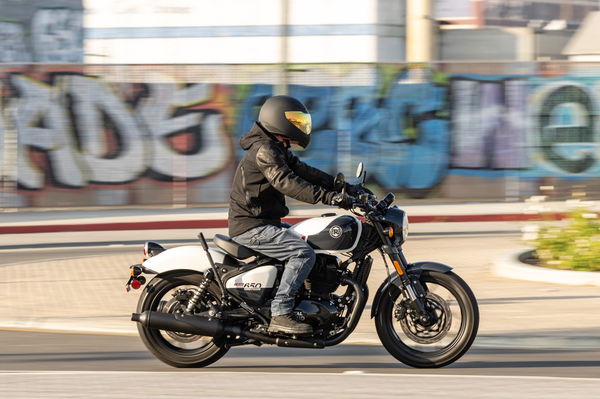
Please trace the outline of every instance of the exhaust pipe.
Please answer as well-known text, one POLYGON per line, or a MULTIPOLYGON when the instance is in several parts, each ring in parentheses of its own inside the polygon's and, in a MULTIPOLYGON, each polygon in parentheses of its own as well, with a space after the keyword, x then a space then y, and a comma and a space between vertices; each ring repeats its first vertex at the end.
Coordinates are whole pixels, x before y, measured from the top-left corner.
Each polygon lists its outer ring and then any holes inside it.
POLYGON ((282 347, 311 348, 324 348, 326 344, 321 340, 302 340, 290 338, 272 337, 242 329, 238 326, 226 326, 221 321, 201 316, 168 313, 152 311, 145 311, 141 313, 132 313, 131 320, 150 328, 206 336, 217 337, 227 333, 237 336, 242 335, 250 339, 263 343, 275 345, 282 347))
POLYGON ((170 331, 215 337, 222 335, 226 331, 223 324, 220 320, 200 316, 168 313, 152 311, 145 311, 141 313, 133 313, 131 317, 132 321, 138 322, 146 327, 170 331))

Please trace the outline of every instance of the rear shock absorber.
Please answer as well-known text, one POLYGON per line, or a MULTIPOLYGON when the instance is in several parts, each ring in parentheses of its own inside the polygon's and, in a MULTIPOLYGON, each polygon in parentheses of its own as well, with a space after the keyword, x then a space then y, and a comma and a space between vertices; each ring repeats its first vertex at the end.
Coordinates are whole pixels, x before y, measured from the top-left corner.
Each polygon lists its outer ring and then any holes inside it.
POLYGON ((212 270, 208 270, 203 281, 198 287, 196 291, 192 297, 189 301, 186 309, 186 313, 191 313, 194 308, 200 299, 204 294, 212 281, 213 274, 212 270))

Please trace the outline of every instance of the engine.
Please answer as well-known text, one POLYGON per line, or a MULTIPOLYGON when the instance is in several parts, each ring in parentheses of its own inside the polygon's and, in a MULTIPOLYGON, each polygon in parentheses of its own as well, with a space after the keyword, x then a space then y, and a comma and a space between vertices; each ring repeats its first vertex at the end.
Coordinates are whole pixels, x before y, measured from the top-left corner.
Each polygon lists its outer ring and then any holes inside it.
POLYGON ((304 284, 303 300, 300 301, 294 310, 299 318, 314 326, 324 327, 334 325, 338 320, 339 310, 336 306, 335 298, 332 294, 339 287, 341 272, 339 268, 339 261, 337 257, 330 255, 318 254, 316 260, 315 264, 304 284))
POLYGON ((329 298, 330 294, 334 292, 339 287, 341 272, 339 269, 339 260, 336 256, 320 254, 316 258, 316 262, 307 279, 305 282, 305 288, 308 292, 310 297, 322 299, 329 298))

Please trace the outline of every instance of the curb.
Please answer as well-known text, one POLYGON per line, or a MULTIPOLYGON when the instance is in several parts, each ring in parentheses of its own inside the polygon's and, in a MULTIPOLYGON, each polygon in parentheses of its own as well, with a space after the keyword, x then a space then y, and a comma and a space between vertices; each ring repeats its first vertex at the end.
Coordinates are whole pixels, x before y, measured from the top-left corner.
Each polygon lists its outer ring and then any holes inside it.
POLYGON ((600 286, 600 272, 592 272, 576 271, 553 269, 529 265, 521 262, 520 258, 532 249, 524 249, 517 252, 513 252, 502 257, 495 261, 492 267, 492 272, 498 276, 513 279, 539 282, 566 285, 589 285, 600 286))
MULTIPOLYGON (((32 225, 10 225, 0 226, 0 234, 17 234, 63 232, 102 231, 134 230, 189 229, 227 228, 228 224, 226 219, 204 219, 202 220, 179 220, 99 223, 83 223, 32 225)), ((409 223, 469 222, 497 222, 520 221, 552 221, 564 219, 566 213, 555 212, 554 213, 532 214, 515 213, 509 214, 473 214, 451 215, 425 215, 409 216, 409 223)), ((283 221, 293 225, 310 217, 283 218, 283 221)))

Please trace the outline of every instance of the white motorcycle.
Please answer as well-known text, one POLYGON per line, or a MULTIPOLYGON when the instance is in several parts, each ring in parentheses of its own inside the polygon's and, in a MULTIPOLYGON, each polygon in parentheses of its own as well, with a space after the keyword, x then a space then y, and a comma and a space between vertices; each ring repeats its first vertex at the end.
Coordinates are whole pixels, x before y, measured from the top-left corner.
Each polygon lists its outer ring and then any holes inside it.
MULTIPOLYGON (((131 275, 126 288, 139 288, 145 284, 136 311, 132 315, 144 344, 159 360, 176 367, 203 367, 217 361, 233 346, 272 344, 284 347, 319 348, 336 345, 344 341, 356 327, 367 302, 368 293, 367 282, 373 262, 370 253, 377 250, 382 254, 389 276, 376 291, 371 311, 379 338, 390 354, 407 365, 423 368, 442 367, 459 359, 470 347, 476 336, 479 320, 477 301, 468 285, 446 265, 434 262, 408 262, 403 255, 402 246, 407 238, 408 220, 405 212, 392 204, 395 198, 391 193, 379 201, 366 189, 355 200, 352 212, 357 216, 328 214, 303 221, 291 227, 292 231, 311 245, 317 254, 316 264, 296 296, 296 317, 314 327, 312 336, 295 336, 267 331, 270 320, 270 306, 285 264, 238 244, 225 235, 216 234, 212 242, 217 248, 209 248, 203 235, 199 235, 201 246, 181 246, 166 250, 158 244, 148 241, 144 246, 145 262, 130 267, 131 275), (388 259, 395 271, 389 273, 388 259), (145 275, 153 276, 147 285, 145 275)), ((356 174, 364 185, 365 174, 361 163, 356 174)), ((341 173, 337 178, 343 182, 341 173)))

